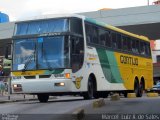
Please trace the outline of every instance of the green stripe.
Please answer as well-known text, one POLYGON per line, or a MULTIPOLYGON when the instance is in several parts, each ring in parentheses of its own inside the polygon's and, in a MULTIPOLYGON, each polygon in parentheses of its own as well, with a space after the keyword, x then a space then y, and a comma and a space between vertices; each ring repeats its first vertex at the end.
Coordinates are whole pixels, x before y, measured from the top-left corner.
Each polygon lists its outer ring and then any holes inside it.
POLYGON ((60 74, 65 71, 63 70, 65 69, 58 69, 54 70, 51 71, 47 70, 46 69, 45 74, 60 74))
POLYGON ((98 48, 96 49, 99 57, 100 62, 104 75, 106 79, 107 80, 111 83, 121 83, 124 81, 122 81, 120 73, 118 67, 116 59, 114 55, 114 52, 105 50, 106 49, 98 48))

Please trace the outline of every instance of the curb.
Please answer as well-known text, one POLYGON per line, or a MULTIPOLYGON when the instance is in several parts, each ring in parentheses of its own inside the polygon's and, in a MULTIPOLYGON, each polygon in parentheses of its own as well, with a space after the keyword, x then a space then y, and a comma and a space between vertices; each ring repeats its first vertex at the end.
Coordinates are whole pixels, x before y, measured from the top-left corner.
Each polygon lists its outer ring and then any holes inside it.
POLYGON ((136 98, 136 94, 134 93, 128 93, 127 96, 127 98, 136 98))
POLYGON ((119 94, 116 94, 112 95, 110 100, 113 101, 121 100, 120 99, 120 98, 119 94))
POLYGON ((92 108, 97 108, 101 107, 105 105, 105 102, 103 98, 99 98, 98 100, 93 101, 92 106, 94 107, 92 108))
POLYGON ((84 109, 80 108, 76 110, 72 113, 72 120, 82 120, 85 116, 84 109))
POLYGON ((158 97, 159 96, 158 93, 147 93, 147 97, 158 97))
POLYGON ((20 102, 25 101, 34 101, 39 99, 24 99, 22 100, 8 100, 0 101, 0 104, 5 103, 20 102))
POLYGON ((0 101, 0 104, 7 103, 13 102, 10 100, 6 100, 4 101, 0 101))
MULTIPOLYGON (((39 99, 37 98, 33 98, 29 99, 25 99, 13 100, 6 100, 0 101, 0 104, 7 103, 17 102, 30 101, 35 101, 39 99)), ((57 97, 55 96, 51 98, 49 99, 57 99, 57 97)))

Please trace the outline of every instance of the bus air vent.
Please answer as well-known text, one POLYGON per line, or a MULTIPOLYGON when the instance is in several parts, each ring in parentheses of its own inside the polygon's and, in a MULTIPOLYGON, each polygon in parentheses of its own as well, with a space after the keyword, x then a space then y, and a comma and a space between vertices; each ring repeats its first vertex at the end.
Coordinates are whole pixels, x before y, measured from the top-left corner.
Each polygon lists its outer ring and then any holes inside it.
POLYGON ((50 78, 52 76, 50 75, 39 75, 39 78, 50 78))
POLYGON ((35 79, 37 77, 35 76, 24 76, 25 79, 35 79))

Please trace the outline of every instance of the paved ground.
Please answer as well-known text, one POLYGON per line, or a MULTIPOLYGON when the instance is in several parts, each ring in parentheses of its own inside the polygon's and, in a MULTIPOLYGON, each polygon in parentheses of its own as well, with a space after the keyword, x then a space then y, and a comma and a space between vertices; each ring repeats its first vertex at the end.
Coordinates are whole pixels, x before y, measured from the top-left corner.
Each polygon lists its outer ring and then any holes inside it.
MULTIPOLYGON (((158 115, 160 110, 160 97, 154 97, 150 98, 146 96, 144 96, 141 98, 127 98, 121 97, 120 100, 116 101, 112 101, 111 102, 110 97, 105 99, 105 104, 103 107, 97 108, 93 108, 92 104, 94 100, 85 100, 84 101, 82 97, 66 96, 60 96, 55 99, 49 99, 49 103, 40 103, 35 97, 34 99, 36 100, 32 101, 26 100, 27 99, 33 99, 33 95, 27 95, 25 99, 24 100, 24 95, 11 95, 11 100, 16 100, 18 99, 23 101, 15 102, 11 102, 3 104, 0 104, 0 115, 4 115, 0 117, 1 118, 8 118, 7 114, 8 115, 13 115, 14 117, 18 116, 19 120, 25 120, 29 119, 40 120, 46 119, 47 120, 54 120, 52 119, 58 120, 62 119, 63 120, 71 120, 72 118, 72 113, 79 108, 80 108, 84 109, 85 115, 85 120, 94 120, 111 119, 118 120, 122 119, 129 120, 144 120, 142 119, 151 120, 160 120, 160 115, 158 115)), ((4 101, 7 96, 0 96, 0 101, 4 101)))
POLYGON ((36 100, 37 98, 37 96, 29 95, 17 94, 13 94, 9 95, 5 94, 6 95, 0 95, 0 103, 9 102, 18 101, 22 101, 25 100, 23 101, 28 100, 36 100))
POLYGON ((85 119, 90 120, 90 119, 95 120, 109 119, 110 120, 119 120, 123 119, 132 120, 143 120, 141 119, 148 120, 160 120, 160 113, 159 115, 160 107, 160 97, 149 97, 145 96, 141 98, 121 98, 120 100, 116 101, 111 101, 109 98, 105 99, 105 104, 103 107, 97 108, 93 108, 93 105, 91 104, 87 106, 84 106, 83 108, 85 112, 85 119))

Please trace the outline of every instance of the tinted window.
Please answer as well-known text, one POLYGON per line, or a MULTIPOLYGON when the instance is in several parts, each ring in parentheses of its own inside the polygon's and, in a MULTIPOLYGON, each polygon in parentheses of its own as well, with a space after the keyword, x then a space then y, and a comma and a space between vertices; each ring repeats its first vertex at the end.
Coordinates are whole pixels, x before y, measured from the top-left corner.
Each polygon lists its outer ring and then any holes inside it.
POLYGON ((106 44, 106 31, 102 29, 99 29, 99 38, 100 36, 99 40, 99 44, 103 46, 107 45, 106 44))
POLYGON ((136 49, 137 53, 140 53, 140 47, 139 40, 136 40, 136 49))
POLYGON ((111 35, 112 41, 112 46, 113 48, 117 48, 117 38, 116 33, 112 33, 111 35))
POLYGON ((84 43, 82 38, 78 37, 71 37, 72 45, 72 57, 71 55, 72 63, 71 61, 72 67, 72 71, 73 73, 77 71, 82 67, 84 58, 84 43))
POLYGON ((98 28, 97 27, 90 24, 86 24, 85 27, 86 31, 87 43, 91 43, 98 44, 99 43, 98 34, 98 28))
POLYGON ((107 47, 111 47, 111 40, 110 35, 108 31, 106 31, 106 45, 107 47))
POLYGON ((150 56, 150 44, 146 43, 145 44, 145 52, 147 56, 150 56))
POLYGON ((127 41, 127 37, 123 36, 122 37, 122 42, 123 50, 127 51, 128 50, 127 41))
POLYGON ((97 27, 93 27, 93 37, 92 42, 98 44, 99 43, 98 34, 98 28, 97 27))
POLYGON ((82 34, 83 33, 82 26, 82 20, 80 19, 75 18, 71 18, 70 21, 70 26, 71 32, 77 33, 78 34, 82 34))
POLYGON ((117 39, 118 49, 121 49, 122 47, 121 39, 121 35, 119 34, 117 34, 117 39))
POLYGON ((141 41, 140 44, 140 53, 141 55, 145 55, 145 46, 144 42, 141 41))
POLYGON ((132 39, 131 42, 131 49, 133 53, 139 54, 139 41, 135 39, 132 39))
POLYGON ((68 19, 51 19, 49 20, 33 21, 28 22, 16 23, 16 28, 15 35, 20 35, 35 34, 40 34, 50 32, 64 32, 68 31, 68 19))

